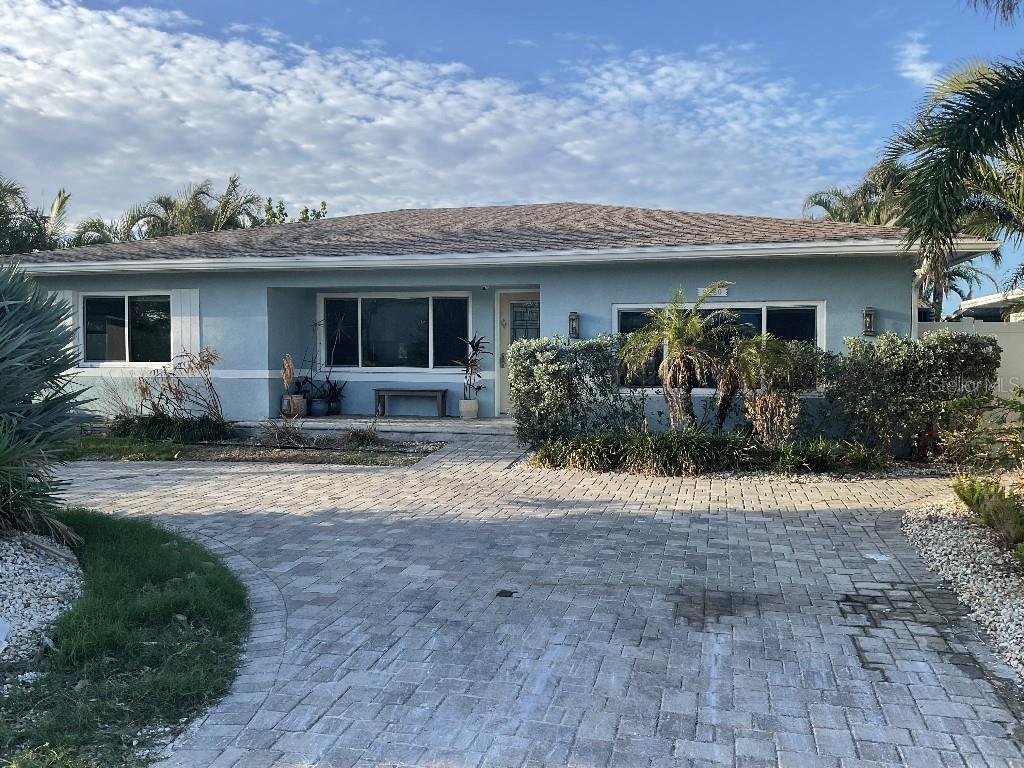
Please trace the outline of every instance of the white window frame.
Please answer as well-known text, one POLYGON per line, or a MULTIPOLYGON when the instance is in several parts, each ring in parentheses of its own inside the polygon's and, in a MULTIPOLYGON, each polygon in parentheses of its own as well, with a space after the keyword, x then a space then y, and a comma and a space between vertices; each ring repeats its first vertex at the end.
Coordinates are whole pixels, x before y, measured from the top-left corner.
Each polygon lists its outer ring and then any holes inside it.
POLYGON ((467 299, 467 332, 472 336, 472 320, 473 316, 472 295, 470 291, 409 291, 407 292, 367 292, 317 293, 317 354, 318 366, 321 371, 332 372, 362 373, 373 372, 385 377, 391 373, 417 373, 430 376, 450 375, 462 371, 458 366, 434 366, 434 350, 433 299, 467 299), (363 366, 362 333, 362 299, 428 299, 428 367, 400 366, 363 366), (357 299, 357 344, 358 366, 330 366, 326 362, 325 304, 327 299, 357 299))
MULTIPOLYGON (((767 325, 767 308, 815 307, 816 312, 815 345, 825 350, 826 316, 826 300, 770 300, 754 302, 705 301, 701 309, 761 309, 762 333, 767 325)), ((612 303, 611 326, 613 334, 619 334, 619 312, 624 311, 633 311, 665 308, 668 302, 655 302, 651 303, 612 303)), ((621 387, 622 390, 642 391, 648 393, 661 392, 661 386, 656 387, 639 387, 635 388, 621 387)), ((716 391, 712 388, 701 387, 693 389, 693 394, 699 396, 711 396, 716 391)), ((695 303, 689 302, 682 305, 686 307, 693 307, 695 303)))
POLYGON ((172 363, 174 355, 173 322, 173 302, 170 289, 155 289, 150 290, 116 291, 92 291, 79 293, 76 314, 78 319, 76 337, 76 342, 80 352, 79 368, 127 368, 151 370, 172 363), (165 361, 132 361, 128 359, 130 355, 130 328, 128 306, 128 298, 135 296, 167 296, 171 318, 171 333, 170 350, 171 358, 165 361), (124 301, 126 326, 125 345, 125 360, 117 361, 86 361, 86 301, 91 298, 109 298, 111 297, 123 297, 124 301))

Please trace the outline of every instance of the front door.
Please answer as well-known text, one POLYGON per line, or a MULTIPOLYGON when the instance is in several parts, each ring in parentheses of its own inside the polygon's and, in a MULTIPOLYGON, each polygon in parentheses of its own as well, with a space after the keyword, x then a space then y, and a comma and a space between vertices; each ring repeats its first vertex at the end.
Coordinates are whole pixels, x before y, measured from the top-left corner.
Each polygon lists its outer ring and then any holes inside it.
POLYGON ((499 294, 499 367, 497 380, 500 415, 506 415, 509 411, 509 390, 508 369, 506 363, 506 355, 509 345, 514 341, 521 339, 534 339, 540 337, 540 292, 531 292, 508 292, 499 294))

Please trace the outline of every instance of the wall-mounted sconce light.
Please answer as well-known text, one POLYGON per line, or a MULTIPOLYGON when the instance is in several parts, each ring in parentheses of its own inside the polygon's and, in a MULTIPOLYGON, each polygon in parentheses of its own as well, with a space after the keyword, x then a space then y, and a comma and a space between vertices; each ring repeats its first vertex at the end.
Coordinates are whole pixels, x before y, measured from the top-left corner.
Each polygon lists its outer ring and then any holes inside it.
POLYGON ((865 307, 863 313, 863 335, 868 336, 877 336, 876 315, 876 310, 872 307, 865 307))
POLYGON ((572 339, 580 339, 580 317, 578 312, 573 311, 569 313, 568 320, 568 337, 572 339))

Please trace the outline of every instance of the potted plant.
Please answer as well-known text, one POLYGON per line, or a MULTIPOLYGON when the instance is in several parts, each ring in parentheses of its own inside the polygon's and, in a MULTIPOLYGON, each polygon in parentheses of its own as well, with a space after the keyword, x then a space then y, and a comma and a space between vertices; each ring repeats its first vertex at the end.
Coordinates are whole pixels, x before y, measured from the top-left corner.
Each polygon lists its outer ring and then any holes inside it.
POLYGON ((328 373, 322 389, 323 395, 328 404, 328 415, 340 415, 341 411, 341 402, 344 396, 344 390, 346 382, 337 383, 331 380, 328 373))
POLYGON ((329 412, 329 403, 325 395, 323 385, 307 377, 305 384, 307 388, 309 400, 309 411, 311 416, 316 417, 320 417, 327 416, 329 412))
POLYGON ((301 417, 306 415, 307 411, 306 397, 302 394, 302 386, 301 382, 296 381, 294 361, 290 354, 285 354, 282 363, 282 379, 285 391, 281 399, 281 415, 287 418, 301 417))
POLYGON ((479 382, 482 378, 482 361, 484 356, 491 354, 486 348, 488 343, 485 337, 474 334, 470 340, 461 339, 467 346, 467 357, 455 361, 463 370, 464 377, 463 398, 459 402, 459 413, 462 418, 478 418, 479 403, 476 397, 485 386, 479 382))

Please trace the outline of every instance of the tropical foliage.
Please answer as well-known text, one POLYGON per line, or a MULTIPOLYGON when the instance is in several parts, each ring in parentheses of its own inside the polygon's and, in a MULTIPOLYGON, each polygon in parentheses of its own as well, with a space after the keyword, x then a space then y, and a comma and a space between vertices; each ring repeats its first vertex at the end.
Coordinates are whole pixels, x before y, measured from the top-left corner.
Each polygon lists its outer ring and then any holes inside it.
POLYGON ((0 176, 0 256, 60 247, 64 244, 64 230, 66 226, 67 207, 70 196, 62 188, 55 196, 47 212, 31 207, 24 190, 16 181, 0 176))
POLYGON ((619 389, 619 354, 621 341, 618 337, 604 336, 594 339, 571 341, 563 338, 520 340, 511 345, 506 355, 510 384, 510 406, 519 439, 527 445, 536 445, 546 440, 603 432, 620 432, 642 429, 644 422, 645 399, 642 394, 619 389))
POLYGON ((540 444, 530 459, 533 465, 548 468, 564 468, 595 472, 624 471, 653 476, 681 476, 723 471, 828 472, 883 470, 889 461, 886 455, 861 443, 818 438, 801 442, 786 442, 767 447, 747 432, 707 432, 694 426, 678 431, 660 432, 611 433, 552 440, 540 444))
MULTIPOLYGON (((287 223, 290 219, 284 203, 243 188, 239 176, 232 174, 223 190, 217 192, 209 179, 187 185, 174 194, 158 194, 143 203, 131 207, 116 218, 89 217, 79 222, 72 231, 68 231, 68 204, 71 196, 62 188, 46 211, 31 207, 22 187, 16 181, 0 176, 0 255, 23 253, 73 246, 123 242, 172 235, 179 235, 287 223)), ((302 206, 295 221, 315 221, 327 217, 327 203, 321 200, 319 207, 302 206)))
POLYGON ((717 365, 737 334, 736 314, 728 309, 704 309, 707 299, 729 283, 721 281, 702 289, 693 305, 686 304, 683 290, 679 289, 665 307, 650 309, 650 321, 642 328, 628 335, 620 351, 621 361, 629 377, 641 374, 659 355, 658 374, 667 404, 670 424, 674 430, 694 425, 697 421, 692 395, 694 387, 722 372, 721 366, 717 365))
POLYGON ((74 335, 64 320, 71 309, 51 295, 41 290, 31 279, 11 265, 0 267, 0 383, 0 535, 19 530, 48 530, 56 535, 68 537, 69 533, 52 515, 59 504, 54 494, 58 484, 53 475, 55 454, 73 435, 73 411, 80 401, 67 372, 76 363, 71 348, 74 335))
MULTIPOLYGON (((944 296, 951 292, 963 295, 965 278, 968 292, 975 276, 956 271, 955 239, 962 236, 997 239, 1019 245, 1024 239, 1024 59, 1006 61, 973 62, 935 81, 915 114, 889 142, 880 162, 867 173, 863 182, 853 189, 832 189, 812 194, 806 201, 805 212, 817 210, 834 219, 899 225, 906 228, 905 243, 918 248, 920 273, 937 319, 941 317, 944 296)), ((1020 0, 971 0, 974 8, 992 13, 1004 22, 1012 22, 1021 11, 1020 0)), ((1008 282, 1011 288, 1024 283, 1024 264, 1008 282)), ((997 266, 1001 254, 993 253, 997 266)))

